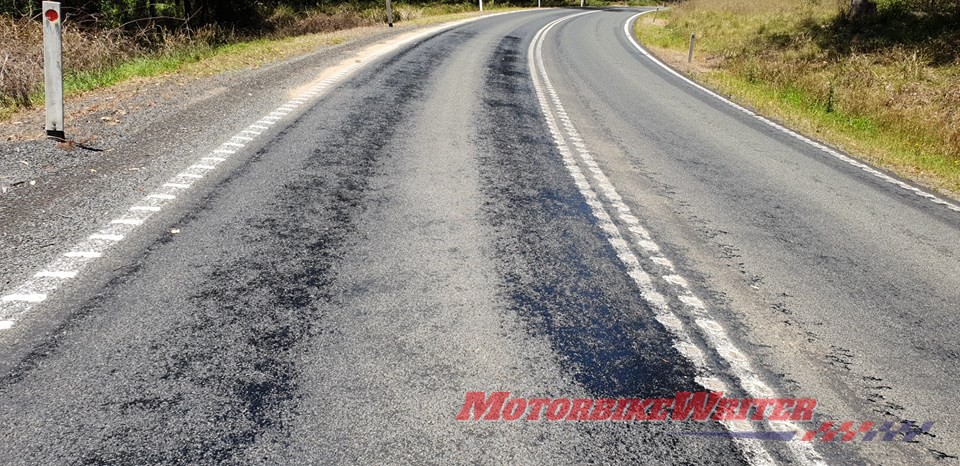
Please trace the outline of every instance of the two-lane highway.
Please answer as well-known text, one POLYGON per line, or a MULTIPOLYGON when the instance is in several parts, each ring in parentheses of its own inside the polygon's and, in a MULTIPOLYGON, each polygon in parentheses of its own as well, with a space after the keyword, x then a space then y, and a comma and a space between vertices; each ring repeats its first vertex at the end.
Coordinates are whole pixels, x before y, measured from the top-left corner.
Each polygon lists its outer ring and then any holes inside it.
POLYGON ((949 403, 955 390, 960 272, 957 213, 851 166, 718 101, 649 61, 624 34, 624 25, 640 10, 548 10, 497 15, 436 32, 355 67, 294 120, 231 152, 233 172, 200 194, 169 197, 183 215, 155 217, 165 234, 145 249, 122 247, 103 253, 114 270, 108 280, 83 271, 0 333, 0 356, 11 369, 0 376, 0 459, 9 464, 316 464, 320 463, 727 464, 932 461, 939 455, 953 455, 960 415, 949 403), (816 398, 816 421, 935 420, 934 428, 915 442, 836 444, 733 439, 718 435, 731 430, 816 429, 817 423, 505 420, 456 420, 468 392, 508 391, 522 398, 659 398, 716 389, 737 397, 816 398))

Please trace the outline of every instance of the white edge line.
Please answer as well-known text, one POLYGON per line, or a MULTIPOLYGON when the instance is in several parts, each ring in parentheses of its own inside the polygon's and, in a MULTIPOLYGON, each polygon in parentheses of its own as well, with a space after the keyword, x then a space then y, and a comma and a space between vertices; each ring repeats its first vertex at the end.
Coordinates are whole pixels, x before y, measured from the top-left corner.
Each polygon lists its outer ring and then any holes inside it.
MULTIPOLYGON (((325 79, 324 82, 335 83, 390 52, 446 30, 479 20, 512 13, 522 10, 491 14, 455 21, 426 29, 407 38, 394 42, 387 47, 371 53, 364 59, 363 63, 353 63, 334 75, 325 79)), ((330 85, 317 85, 284 104, 266 116, 265 115, 229 139, 254 140, 240 135, 246 133, 260 135, 286 116, 323 93, 330 85), (250 130, 251 128, 261 130, 260 132, 250 130)), ((39 293, 15 293, 0 297, 0 303, 17 302, 38 303, 47 299, 47 295, 39 293)), ((190 173, 179 173, 161 186, 169 188, 190 189, 192 184, 174 182, 178 178, 200 179, 204 176, 190 173)), ((15 322, 4 307, 0 305, 0 331, 14 327, 15 322)), ((101 253, 89 251, 71 251, 63 255, 67 257, 92 259, 101 256, 101 253)), ((128 218, 120 218, 110 221, 111 225, 124 225, 137 226, 144 223, 144 219, 128 218)), ((245 145, 229 141, 211 152, 222 154, 236 154, 235 150, 226 149, 222 146, 246 147, 245 145)), ((98 240, 123 241, 124 235, 93 234, 88 238, 98 240)), ((145 210, 153 212, 160 208, 148 206, 133 206, 132 210, 145 210)), ((43 274, 62 274, 58 272, 49 272, 42 269, 35 278, 54 278, 43 274)), ((31 306, 19 306, 15 311, 17 315, 30 310, 31 306)), ((169 195, 157 194, 146 197, 156 199, 170 199, 169 195)), ((34 284, 28 279, 19 289, 29 289, 27 285, 34 284)))
POLYGON ((694 81, 675 70, 661 61, 639 44, 630 31, 630 27, 639 16, 653 12, 653 9, 632 15, 624 24, 624 32, 630 42, 642 55, 669 73, 701 91, 779 131, 783 132, 819 150, 880 179, 927 199, 935 204, 942 205, 953 211, 960 212, 960 205, 953 203, 931 193, 881 172, 877 169, 848 155, 844 154, 825 145, 775 122, 744 107, 694 81))
POLYGON ((71 279, 76 277, 79 271, 40 271, 33 276, 36 278, 52 278, 71 279))
MULTIPOLYGON (((626 244, 617 227, 611 223, 610 217, 602 203, 598 201, 596 193, 574 160, 551 114, 552 110, 542 88, 547 87, 558 114, 563 113, 563 124, 569 136, 579 137, 573 125, 563 112, 562 105, 547 76, 542 57, 542 45, 547 32, 559 22, 589 13, 582 13, 561 18, 543 27, 535 36, 528 50, 529 64, 540 105, 559 151, 564 158, 564 163, 597 219, 601 223, 607 225, 608 239, 627 268, 639 289, 643 298, 666 327, 674 322, 679 325, 671 332, 676 340, 675 347, 702 371, 710 371, 700 350, 690 340, 679 321, 670 310, 664 297, 654 288, 649 274, 643 271, 637 258, 626 244)), ((736 445, 744 452, 745 459, 752 464, 776 464, 770 454, 757 442, 736 441, 736 445)), ((765 392, 772 394, 772 390, 757 378, 747 364, 732 374, 749 393, 756 393, 758 387, 763 386, 765 392), (743 375, 749 375, 751 384, 745 382, 743 375)), ((791 443, 787 446, 801 464, 819 464, 823 462, 815 450, 791 443)), ((610 186, 601 186, 607 198, 621 199, 598 167, 591 170, 595 177, 603 176, 596 181, 610 186)), ((723 340, 723 348, 715 348, 723 357, 732 354, 743 354, 731 346, 728 340, 723 340)), ((629 206, 618 206, 622 222, 627 215, 631 223, 636 223, 638 219, 629 212, 629 206)), ((707 381, 710 386, 719 387, 725 385, 714 377, 701 377, 697 380, 707 381)), ((577 151, 586 165, 596 165, 587 151, 577 151)), ((738 422, 720 421, 731 428, 739 427, 738 422)))
POLYGON ((63 254, 63 256, 71 258, 82 258, 93 259, 102 257, 102 253, 93 251, 74 251, 63 254))
POLYGON ((41 302, 47 299, 47 295, 40 293, 23 293, 19 294, 13 294, 0 297, 0 301, 7 302, 15 301, 32 303, 36 303, 41 302))

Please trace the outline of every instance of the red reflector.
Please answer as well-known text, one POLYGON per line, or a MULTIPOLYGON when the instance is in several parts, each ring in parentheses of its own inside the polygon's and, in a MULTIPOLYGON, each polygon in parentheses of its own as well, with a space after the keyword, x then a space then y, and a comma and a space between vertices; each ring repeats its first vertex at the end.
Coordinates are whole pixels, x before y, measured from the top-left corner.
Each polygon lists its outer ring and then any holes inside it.
POLYGON ((56 22, 59 18, 59 17, 58 13, 54 10, 47 10, 44 14, 47 20, 51 22, 56 22))

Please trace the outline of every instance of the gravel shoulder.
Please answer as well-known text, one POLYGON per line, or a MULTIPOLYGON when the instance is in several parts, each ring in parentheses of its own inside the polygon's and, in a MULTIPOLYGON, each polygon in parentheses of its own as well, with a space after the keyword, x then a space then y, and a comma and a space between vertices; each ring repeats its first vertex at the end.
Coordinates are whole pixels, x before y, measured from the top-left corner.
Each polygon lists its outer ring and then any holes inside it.
POLYGON ((0 126, 0 288, 7 289, 23 280, 62 251, 63 246, 74 243, 110 217, 193 160, 199 152, 209 150, 287 98, 291 92, 311 81, 321 72, 366 47, 421 27, 412 25, 404 27, 366 27, 338 33, 334 44, 319 47, 312 52, 266 64, 253 64, 243 69, 205 76, 195 70, 171 75, 130 81, 69 100, 66 105, 68 144, 43 139, 43 109, 25 110, 0 126))

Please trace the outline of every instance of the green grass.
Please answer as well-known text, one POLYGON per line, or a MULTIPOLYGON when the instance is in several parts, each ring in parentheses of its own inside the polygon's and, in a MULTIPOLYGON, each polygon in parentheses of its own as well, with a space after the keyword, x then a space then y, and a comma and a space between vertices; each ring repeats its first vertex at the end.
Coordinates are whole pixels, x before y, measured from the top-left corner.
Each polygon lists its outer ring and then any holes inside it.
MULTIPOLYGON (((369 33, 367 28, 361 27, 332 32, 312 34, 277 39, 273 38, 262 38, 231 43, 218 46, 203 46, 189 45, 179 50, 134 59, 96 71, 66 72, 64 78, 64 94, 68 99, 93 90, 106 88, 136 78, 154 78, 177 73, 185 73, 197 75, 211 75, 237 69, 253 68, 272 62, 308 53, 319 47, 334 45, 369 33)), ((416 8, 416 17, 396 24, 398 28, 421 26, 478 16, 480 12, 466 11, 466 5, 437 5, 416 8)), ((22 108, 13 102, 0 105, 0 120, 7 120, 22 108)), ((43 107, 44 95, 41 89, 29 95, 32 107, 43 107)), ((519 9, 490 3, 485 5, 485 12, 498 12, 519 9)), ((414 8, 399 3, 398 8, 414 8)))
MULTIPOLYGON (((640 17, 634 30, 639 40, 671 65, 733 100, 779 120, 798 131, 841 148, 869 162, 949 194, 960 194, 960 120, 954 116, 960 76, 960 63, 936 63, 934 53, 895 44, 886 48, 841 50, 833 44, 836 10, 822 4, 819 9, 799 0, 689 0, 667 12, 660 12, 655 24, 650 14, 640 17), (685 63, 690 32, 696 32, 698 38, 694 64, 685 63)), ((876 48, 876 39, 864 43, 876 48)))
POLYGON ((175 56, 168 56, 152 58, 140 58, 100 72, 89 72, 73 73, 64 78, 64 90, 67 95, 73 95, 99 88, 106 87, 137 77, 151 77, 174 72, 180 69, 185 64, 199 60, 206 54, 179 54, 175 56))

